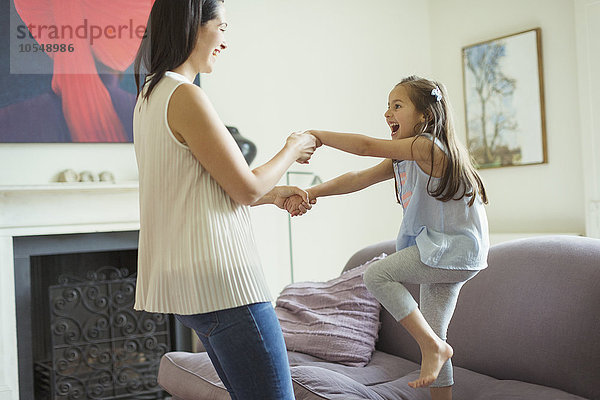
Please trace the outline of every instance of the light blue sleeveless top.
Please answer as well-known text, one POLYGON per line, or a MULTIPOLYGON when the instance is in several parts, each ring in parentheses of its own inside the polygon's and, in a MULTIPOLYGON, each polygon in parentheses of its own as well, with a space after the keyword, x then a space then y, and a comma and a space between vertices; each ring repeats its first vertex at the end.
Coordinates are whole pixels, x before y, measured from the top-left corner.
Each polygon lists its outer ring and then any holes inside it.
MULTIPOLYGON (((423 263, 429 266, 445 269, 468 270, 480 270, 486 268, 489 245, 488 223, 484 206, 478 194, 472 206, 468 206, 469 198, 465 196, 461 199, 443 202, 426 193, 429 175, 420 168, 416 161, 406 160, 402 161, 394 160, 393 163, 398 199, 403 208, 403 217, 395 249, 400 250, 417 244, 423 263)), ((438 139, 429 134, 422 134, 437 145, 447 154, 445 147, 438 139)), ((435 189, 441 179, 432 177, 429 188, 435 189)))

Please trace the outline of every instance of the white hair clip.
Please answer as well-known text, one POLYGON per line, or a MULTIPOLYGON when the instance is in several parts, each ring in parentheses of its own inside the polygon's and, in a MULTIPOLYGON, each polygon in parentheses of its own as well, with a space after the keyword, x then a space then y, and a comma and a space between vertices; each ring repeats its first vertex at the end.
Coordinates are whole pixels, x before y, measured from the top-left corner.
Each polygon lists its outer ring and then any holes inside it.
POLYGON ((436 86, 431 92, 431 95, 436 97, 436 101, 439 102, 440 102, 442 98, 442 94, 440 88, 436 86))

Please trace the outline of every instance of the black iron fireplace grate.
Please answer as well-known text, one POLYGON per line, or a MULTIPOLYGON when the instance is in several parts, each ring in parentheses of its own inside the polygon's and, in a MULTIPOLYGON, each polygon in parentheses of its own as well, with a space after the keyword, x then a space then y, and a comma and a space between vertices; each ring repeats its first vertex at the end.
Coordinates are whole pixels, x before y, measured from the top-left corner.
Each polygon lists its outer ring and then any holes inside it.
POLYGON ((128 270, 111 267, 103 267, 87 274, 85 279, 64 274, 59 277, 59 284, 49 287, 50 328, 51 356, 49 360, 39 361, 34 364, 36 388, 36 399, 60 400, 99 399, 105 400, 162 399, 165 394, 155 381, 161 356, 171 349, 169 318, 165 315, 134 311, 135 276, 128 276, 128 270))

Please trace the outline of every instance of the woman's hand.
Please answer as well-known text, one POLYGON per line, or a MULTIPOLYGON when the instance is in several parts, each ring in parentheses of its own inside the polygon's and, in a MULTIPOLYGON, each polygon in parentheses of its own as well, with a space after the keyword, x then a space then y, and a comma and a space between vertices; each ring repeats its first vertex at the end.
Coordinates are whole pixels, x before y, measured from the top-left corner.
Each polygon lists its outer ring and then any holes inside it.
POLYGON ((286 146, 290 146, 296 148, 298 152, 297 162, 303 164, 307 164, 312 155, 318 146, 316 137, 308 133, 304 132, 294 132, 288 137, 286 142, 286 146))
POLYGON ((294 195, 287 198, 284 204, 285 208, 292 217, 304 215, 306 212, 312 208, 312 204, 307 204, 299 195, 294 195))
POLYGON ((307 130, 303 132, 306 134, 308 134, 314 136, 316 140, 316 148, 318 148, 322 146, 323 144, 318 135, 318 132, 320 131, 314 130, 307 130))
POLYGON ((271 198, 271 203, 282 209, 286 209, 292 216, 301 215, 305 213, 312 208, 307 192, 295 186, 277 186, 270 192, 271 198), (293 212, 285 206, 290 202, 293 198, 296 205, 296 212, 293 212))
POLYGON ((305 199, 297 195, 289 196, 285 201, 284 205, 285 209, 289 212, 292 217, 304 215, 307 211, 311 209, 313 205, 317 203, 316 197, 312 196, 310 191, 306 190, 309 196, 309 202, 307 203, 305 199))

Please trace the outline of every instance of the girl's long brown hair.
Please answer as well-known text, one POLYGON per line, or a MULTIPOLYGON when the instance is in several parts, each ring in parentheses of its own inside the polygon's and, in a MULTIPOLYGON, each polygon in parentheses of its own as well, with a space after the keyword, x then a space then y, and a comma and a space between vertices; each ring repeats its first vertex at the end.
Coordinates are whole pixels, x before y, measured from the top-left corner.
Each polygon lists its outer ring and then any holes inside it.
MULTIPOLYGON (((425 121, 416 125, 414 129, 417 135, 415 139, 424 133, 429 133, 442 142, 447 150, 447 161, 438 185, 434 188, 430 188, 431 174, 427 186, 428 194, 442 201, 458 200, 464 197, 471 197, 468 205, 472 206, 477 195, 481 196, 482 203, 487 204, 488 200, 484 185, 474 166, 472 158, 463 144, 457 140, 453 124, 451 109, 446 88, 443 84, 416 76, 411 76, 402 80, 397 86, 401 85, 407 89, 408 95, 418 112, 423 113, 425 117, 425 121), (441 99, 438 101, 436 96, 431 92, 437 87, 441 92, 441 99)), ((435 163, 434 157, 435 149, 431 146, 431 165, 432 171, 435 163)))

